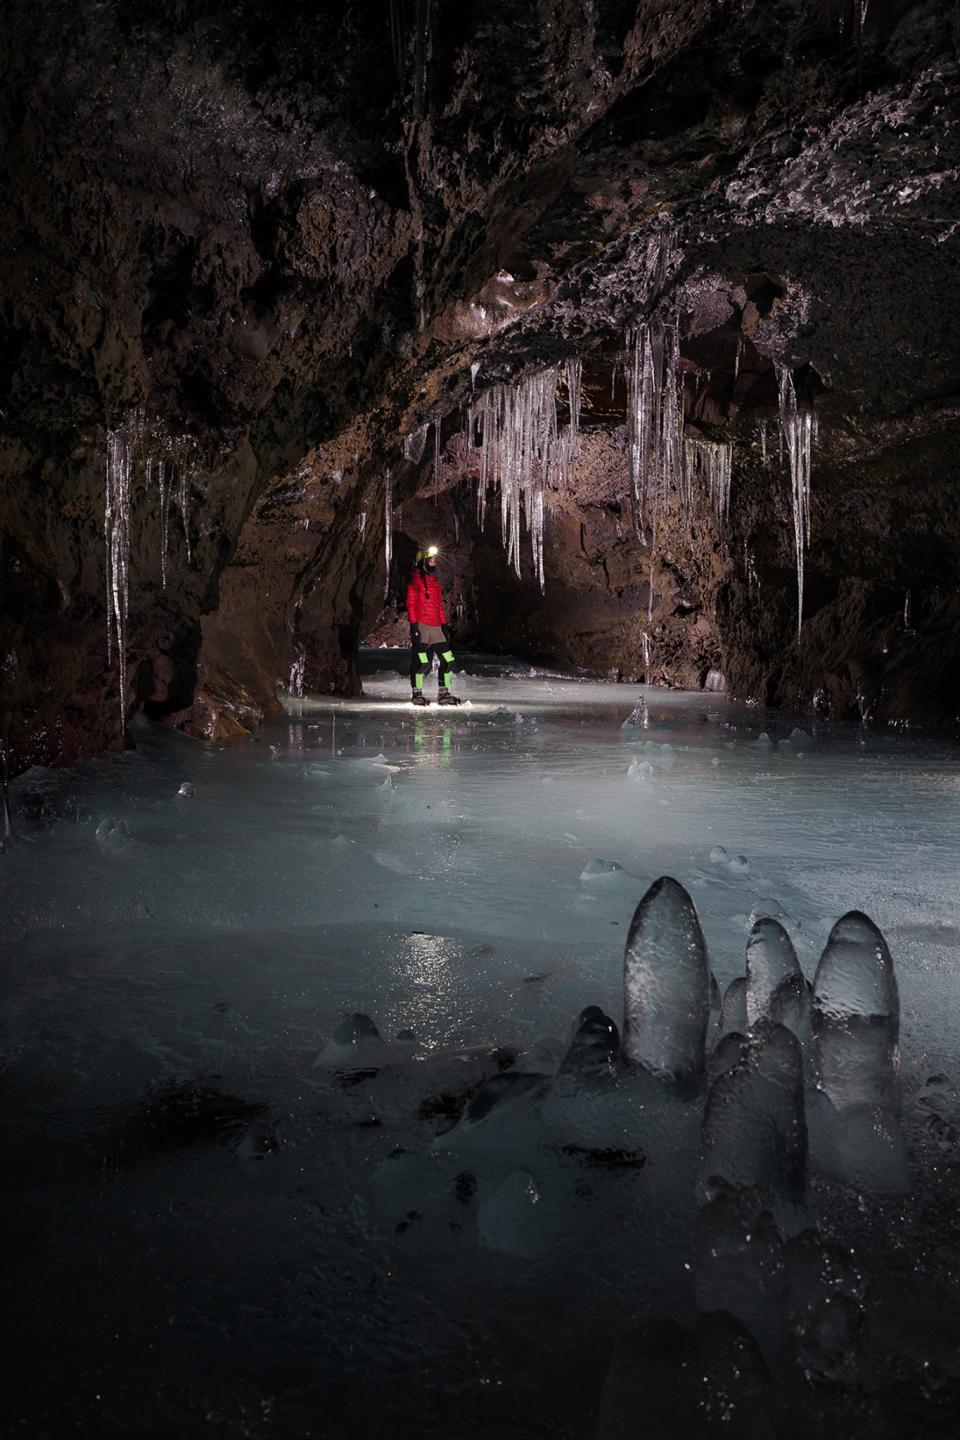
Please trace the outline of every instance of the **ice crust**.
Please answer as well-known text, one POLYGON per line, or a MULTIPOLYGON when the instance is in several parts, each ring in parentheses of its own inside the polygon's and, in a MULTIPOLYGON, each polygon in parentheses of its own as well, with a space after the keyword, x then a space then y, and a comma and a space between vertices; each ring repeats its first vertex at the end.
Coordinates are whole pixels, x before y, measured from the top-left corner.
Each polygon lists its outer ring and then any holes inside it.
POLYGON ((455 683, 472 707, 453 716, 410 712, 400 659, 386 655, 365 700, 334 706, 306 694, 256 741, 221 751, 139 724, 136 750, 13 784, 13 845, 0 859, 6 937, 0 1043, 7 1178, 0 1215, 9 1250, 4 1295, 18 1321, 6 1356, 15 1382, 6 1399, 29 1429, 99 1431, 103 1411, 75 1377, 94 1373, 120 1429, 150 1393, 164 1434, 203 1433, 217 1414, 226 1433, 307 1434, 319 1413, 330 1436, 449 1434, 538 1433, 548 1390, 577 1434, 637 1434, 638 1414, 662 1436, 701 1434, 881 1434, 859 1397, 896 1370, 896 1397, 957 1383, 952 1342, 960 1312, 953 1273, 916 1260, 952 1235, 960 1126, 952 995, 960 922, 955 896, 955 756, 948 748, 817 728, 801 765, 755 737, 788 733, 784 721, 717 697, 644 693, 643 723, 621 730, 637 691, 476 662, 455 683), (35 1298, 54 1273, 61 1293, 56 1368, 49 1365, 49 1312, 35 1298), (816 984, 816 1042, 810 1036, 807 980, 825 946, 816 984), (902 1071, 896 1067, 898 990, 908 1017, 902 1071), (740 1005, 710 1010, 711 974, 740 1005), (653 782, 626 782, 632 755, 653 766, 653 782), (579 879, 597 856, 620 868, 579 879), (731 875, 728 860, 743 853, 751 871, 731 875), (439 1382, 421 1386, 425 1353, 439 1382))

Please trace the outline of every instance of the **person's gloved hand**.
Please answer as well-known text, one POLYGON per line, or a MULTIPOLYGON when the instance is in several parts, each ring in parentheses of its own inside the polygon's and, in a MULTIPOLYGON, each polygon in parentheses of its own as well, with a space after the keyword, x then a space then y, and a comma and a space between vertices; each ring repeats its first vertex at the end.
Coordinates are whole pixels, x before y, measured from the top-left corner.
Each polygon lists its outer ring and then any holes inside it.
POLYGON ((421 633, 419 624, 411 624, 410 629, 410 638, 412 646, 419 646, 421 642, 421 633))
POLYGON ((448 625, 445 622, 441 627, 441 629, 444 641, 448 642, 450 641, 450 637, 448 625))

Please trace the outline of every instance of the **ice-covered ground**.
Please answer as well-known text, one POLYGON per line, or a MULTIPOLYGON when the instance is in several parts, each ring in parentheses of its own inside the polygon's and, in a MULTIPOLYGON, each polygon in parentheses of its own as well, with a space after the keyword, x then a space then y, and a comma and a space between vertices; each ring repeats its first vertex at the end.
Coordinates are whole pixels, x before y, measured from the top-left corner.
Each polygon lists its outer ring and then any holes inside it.
MULTIPOLYGON (((519 667, 469 661, 459 710, 412 710, 405 677, 382 670, 367 676, 363 701, 302 700, 251 743, 216 749, 139 724, 136 750, 57 772, 31 771, 14 784, 15 844, 0 860, 5 941, 0 1090, 6 1176, 4 1190, 9 1434, 418 1436, 620 1437, 642 1413, 658 1383, 688 1363, 712 1376, 745 1367, 728 1332, 691 1335, 698 1308, 737 1308, 737 1287, 695 1261, 702 1096, 684 1101, 636 1078, 599 1086, 559 1065, 579 1010, 593 1003, 621 1022, 624 941, 636 903, 658 875, 673 875, 694 897, 720 990, 742 972, 749 924, 759 913, 781 918, 811 978, 833 922, 846 910, 865 910, 888 938, 900 987, 902 1123, 910 1154, 912 1192, 880 1197, 813 1172, 808 1221, 856 1273, 806 1323, 796 1313, 825 1260, 787 1253, 792 1279, 779 1302, 793 1346, 791 1412, 877 1436, 915 1419, 929 1435, 954 1433, 960 1374, 950 1328, 960 1321, 954 1227, 960 1159, 956 995, 960 953, 960 756, 950 743, 810 725, 732 705, 721 696, 645 691, 646 711, 624 726, 642 691, 519 667), (334 1032, 355 1011, 372 1016, 381 1038, 334 1032)), ((758 1372, 727 1400, 727 1434, 769 1433, 765 1375, 788 1343, 765 1338, 758 1372)), ((366 666, 402 664, 404 656, 375 653, 366 666)))

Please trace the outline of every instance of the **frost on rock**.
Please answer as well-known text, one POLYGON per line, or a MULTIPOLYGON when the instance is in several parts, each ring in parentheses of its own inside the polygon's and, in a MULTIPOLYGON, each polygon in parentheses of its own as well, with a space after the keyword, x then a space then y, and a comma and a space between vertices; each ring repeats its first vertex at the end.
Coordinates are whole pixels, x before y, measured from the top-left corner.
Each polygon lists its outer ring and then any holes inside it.
POLYGON ((807 1169, 807 1131, 804 1104, 804 1075, 802 1050, 795 1036, 783 1027, 764 1021, 749 1039, 741 1059, 718 1075, 710 1090, 703 1120, 701 1155, 701 1182, 708 1196, 717 1179, 731 1185, 756 1187, 766 1200, 789 1219, 794 1208, 803 1207, 806 1197, 807 1169))
POLYGON ((710 1014, 710 973, 706 945, 693 901, 683 886, 670 877, 661 877, 649 888, 636 909, 627 940, 624 964, 624 1024, 623 1047, 626 1056, 658 1075, 688 1082, 698 1082, 704 1073, 706 1032, 710 1014))
POLYGON ((790 471, 798 595, 798 634, 802 626, 804 571, 804 552, 810 541, 810 482, 813 445, 817 434, 817 420, 813 410, 799 410, 791 370, 777 364, 781 450, 785 447, 790 471))
POLYGON ((746 950, 746 1004, 748 1024, 752 1026, 769 1014, 774 994, 783 982, 801 973, 795 949, 786 931, 779 922, 767 916, 755 921, 748 938, 746 950))
POLYGON ((819 963, 814 981, 811 1017, 814 1041, 814 1061, 818 1085, 837 1110, 853 1105, 891 1106, 895 1103, 899 1029, 899 995, 891 957, 882 933, 865 914, 851 911, 835 923, 819 963))

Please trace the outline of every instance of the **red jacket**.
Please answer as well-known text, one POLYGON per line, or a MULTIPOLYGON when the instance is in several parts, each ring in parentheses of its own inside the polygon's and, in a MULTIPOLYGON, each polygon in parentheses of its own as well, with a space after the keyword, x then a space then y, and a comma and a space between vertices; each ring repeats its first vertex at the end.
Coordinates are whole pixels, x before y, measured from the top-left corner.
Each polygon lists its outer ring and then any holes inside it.
POLYGON ((407 590, 406 605, 409 623, 415 625, 441 626, 446 624, 446 619, 439 582, 435 575, 422 574, 418 569, 412 577, 407 590))

